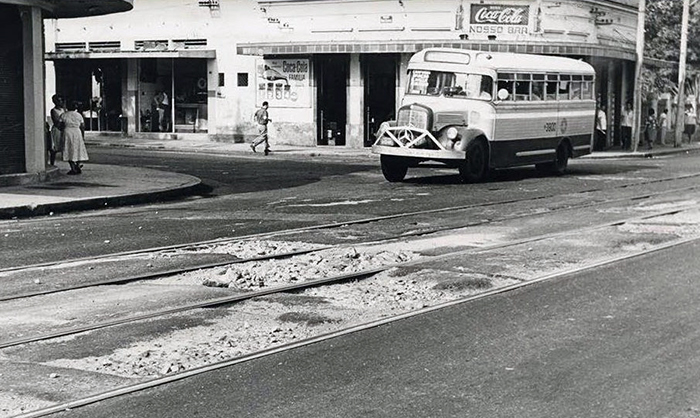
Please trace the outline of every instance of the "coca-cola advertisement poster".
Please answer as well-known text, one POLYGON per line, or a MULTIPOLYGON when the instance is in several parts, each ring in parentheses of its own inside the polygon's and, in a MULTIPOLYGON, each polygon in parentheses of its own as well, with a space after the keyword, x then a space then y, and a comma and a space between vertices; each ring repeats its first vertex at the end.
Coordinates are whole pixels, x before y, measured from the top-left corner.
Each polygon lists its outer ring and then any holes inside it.
POLYGON ((256 79, 257 89, 256 101, 259 107, 263 101, 268 101, 271 107, 307 108, 311 106, 310 67, 309 59, 288 58, 290 59, 260 59, 257 63, 257 75, 256 79))
POLYGON ((479 4, 472 4, 470 11, 470 25, 469 32, 473 34, 497 35, 501 34, 512 35, 518 35, 527 34, 529 25, 530 16, 530 7, 526 5, 479 4))

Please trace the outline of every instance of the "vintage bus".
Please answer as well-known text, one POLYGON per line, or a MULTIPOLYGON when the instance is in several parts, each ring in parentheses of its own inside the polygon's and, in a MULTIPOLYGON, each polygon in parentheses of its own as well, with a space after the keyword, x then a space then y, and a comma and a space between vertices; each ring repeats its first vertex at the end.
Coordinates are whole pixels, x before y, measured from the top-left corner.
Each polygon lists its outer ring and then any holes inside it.
POLYGON ((458 169, 461 179, 466 182, 479 182, 493 169, 535 164, 537 169, 553 173, 564 173, 569 160, 592 152, 596 107, 595 92, 595 72, 592 66, 582 61, 568 58, 525 54, 487 52, 444 48, 428 48, 413 55, 408 64, 408 81, 404 97, 396 113, 396 120, 383 122, 371 151, 380 155, 382 173, 389 182, 403 181, 409 167, 414 167, 425 161, 435 161, 458 169))

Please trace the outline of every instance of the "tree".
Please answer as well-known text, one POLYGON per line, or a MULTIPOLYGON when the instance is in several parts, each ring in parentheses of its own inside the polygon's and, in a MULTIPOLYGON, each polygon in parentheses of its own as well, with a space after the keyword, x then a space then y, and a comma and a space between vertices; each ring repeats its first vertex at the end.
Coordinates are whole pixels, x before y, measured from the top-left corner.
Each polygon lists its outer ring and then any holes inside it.
MULTIPOLYGON (((675 63, 679 62, 682 7, 682 1, 674 0, 647 0, 647 10, 645 24, 645 57, 675 63)), ((668 92, 672 93, 678 89, 676 80, 678 72, 677 65, 651 67, 647 66, 643 71, 642 78, 642 90, 644 94, 668 92)), ((688 39, 700 39, 700 11, 697 1, 693 1, 690 10, 688 39)), ((700 62, 700 42, 688 42, 687 61, 689 67, 698 66, 700 62)), ((700 85, 699 73, 689 69, 686 84, 686 94, 694 94, 697 98, 700 85)))

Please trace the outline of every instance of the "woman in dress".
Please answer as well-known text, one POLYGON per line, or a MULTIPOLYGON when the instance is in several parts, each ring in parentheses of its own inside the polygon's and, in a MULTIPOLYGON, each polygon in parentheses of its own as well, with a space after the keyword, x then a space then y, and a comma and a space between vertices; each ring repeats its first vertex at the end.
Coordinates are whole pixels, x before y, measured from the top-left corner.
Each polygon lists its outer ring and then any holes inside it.
POLYGON ((66 111, 64 98, 58 94, 53 94, 52 99, 54 106, 50 112, 51 122, 52 120, 52 126, 50 130, 50 143, 48 144, 48 148, 50 161, 50 165, 53 166, 55 162, 56 154, 63 151, 63 133, 59 126, 60 116, 66 111))
POLYGON ((85 161, 89 160, 84 141, 84 132, 85 126, 83 116, 78 112, 79 102, 72 101, 67 111, 60 116, 59 122, 63 129, 63 138, 64 142, 63 153, 63 160, 69 162, 71 169, 67 174, 72 175, 81 174, 81 161, 85 161))

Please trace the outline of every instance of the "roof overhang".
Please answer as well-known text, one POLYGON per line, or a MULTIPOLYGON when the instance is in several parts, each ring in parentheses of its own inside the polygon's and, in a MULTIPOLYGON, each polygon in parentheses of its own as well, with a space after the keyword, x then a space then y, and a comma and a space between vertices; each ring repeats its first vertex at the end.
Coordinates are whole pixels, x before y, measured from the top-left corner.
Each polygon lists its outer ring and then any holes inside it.
POLYGON ((45 58, 47 60, 90 59, 122 59, 145 58, 193 58, 216 59, 216 50, 169 50, 167 51, 124 51, 96 52, 92 51, 68 52, 52 52, 46 53, 45 58))
POLYGON ((72 18, 103 15, 120 12, 128 11, 133 9, 133 0, 0 0, 0 3, 13 4, 22 6, 37 7, 41 8, 44 12, 44 18, 72 18))
POLYGON ((581 56, 591 56, 636 61, 636 53, 634 49, 614 46, 556 42, 514 42, 472 41, 437 40, 433 41, 406 41, 396 42, 374 41, 322 42, 303 42, 241 43, 237 44, 237 54, 242 55, 273 56, 282 55, 337 54, 348 53, 414 53, 426 48, 437 47, 466 49, 493 52, 507 52, 552 55, 581 56))

